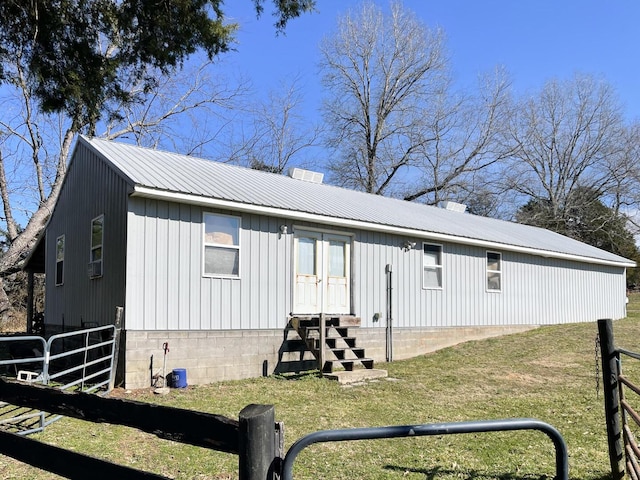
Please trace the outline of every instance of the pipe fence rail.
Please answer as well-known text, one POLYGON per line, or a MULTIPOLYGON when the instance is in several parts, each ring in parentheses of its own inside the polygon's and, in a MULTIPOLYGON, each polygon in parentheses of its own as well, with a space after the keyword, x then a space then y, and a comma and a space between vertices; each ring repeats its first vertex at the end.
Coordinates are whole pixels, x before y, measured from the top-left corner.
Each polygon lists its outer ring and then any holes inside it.
MULTIPOLYGON (((240 412, 237 420, 218 415, 116 398, 101 397, 80 392, 65 392, 48 387, 0 379, 0 398, 17 405, 46 408, 57 414, 92 422, 122 425, 155 435, 160 438, 236 455, 238 459, 238 480, 292 480, 294 460, 303 449, 314 443, 472 433, 524 430, 537 430, 547 435, 552 441, 555 448, 556 480, 568 480, 568 457, 566 444, 560 433, 552 426, 536 419, 514 419, 330 430, 315 432, 296 441, 284 456, 283 425, 274 421, 276 411, 272 405, 248 405, 240 412)), ((73 479, 91 478, 97 480, 115 478, 133 480, 167 478, 161 475, 117 464, 49 445, 7 432, 0 432, 0 453, 61 476, 73 479)))
POLYGON ((553 442, 556 454, 555 460, 557 480, 568 480, 568 456, 566 444, 560 433, 553 426, 536 419, 504 419, 500 420, 474 421, 463 422, 430 424, 347 429, 318 431, 301 438, 291 446, 285 457, 283 465, 283 480, 293 480, 293 463, 300 452, 305 448, 316 443, 395 438, 457 434, 525 430, 536 430, 545 433, 553 442))
POLYGON ((538 420, 527 418, 318 431, 297 440, 285 455, 283 425, 275 421, 274 407, 270 405, 248 405, 240 413, 237 421, 222 416, 90 394, 97 391, 108 392, 111 387, 119 332, 113 325, 54 335, 47 341, 40 337, 0 338, 0 374, 13 379, 0 378, 0 404, 12 408, 12 425, 23 428, 14 433, 2 428, 4 420, 0 416, 0 453, 64 477, 74 479, 160 479, 164 476, 98 459, 26 438, 24 434, 42 430, 51 422, 66 416, 96 423, 109 423, 138 429, 161 438, 237 455, 239 480, 292 480, 294 460, 303 449, 314 443, 522 430, 536 430, 545 434, 552 440, 555 450, 556 480, 568 480, 568 454, 564 439, 554 427, 538 420), (24 428, 28 416, 38 424, 24 428), (27 342, 18 346, 19 339, 27 342))

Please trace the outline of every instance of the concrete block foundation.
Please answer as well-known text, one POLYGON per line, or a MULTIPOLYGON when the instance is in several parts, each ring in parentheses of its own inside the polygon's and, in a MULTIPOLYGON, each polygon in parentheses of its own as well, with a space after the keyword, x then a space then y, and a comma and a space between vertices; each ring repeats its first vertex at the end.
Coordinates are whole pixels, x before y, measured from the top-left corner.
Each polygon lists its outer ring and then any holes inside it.
MULTIPOLYGON (((153 374, 162 374, 164 352, 162 347, 165 342, 169 342, 169 351, 166 357, 166 374, 177 368, 185 368, 189 385, 204 384, 227 380, 235 380, 271 375, 276 373, 300 372, 317 368, 317 361, 302 345, 296 333, 291 330, 259 330, 141 331, 127 330, 124 336, 125 358, 124 387, 134 389, 151 387, 153 374)), ((407 328, 394 328, 393 333, 393 360, 410 358, 463 342, 525 331, 537 326, 525 326, 433 328, 429 329, 407 328)), ((386 361, 386 332, 384 328, 360 328, 355 331, 358 346, 365 348, 367 356, 378 362, 386 361)))

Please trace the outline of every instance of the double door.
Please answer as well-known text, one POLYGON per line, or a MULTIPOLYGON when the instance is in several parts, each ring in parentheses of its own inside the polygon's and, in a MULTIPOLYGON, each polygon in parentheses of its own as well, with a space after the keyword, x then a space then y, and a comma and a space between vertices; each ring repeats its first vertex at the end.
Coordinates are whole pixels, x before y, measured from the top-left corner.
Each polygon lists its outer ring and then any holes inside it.
POLYGON ((294 277, 293 314, 316 314, 320 313, 335 314, 350 314, 350 284, 351 238, 347 236, 311 231, 296 231, 294 238, 294 277))

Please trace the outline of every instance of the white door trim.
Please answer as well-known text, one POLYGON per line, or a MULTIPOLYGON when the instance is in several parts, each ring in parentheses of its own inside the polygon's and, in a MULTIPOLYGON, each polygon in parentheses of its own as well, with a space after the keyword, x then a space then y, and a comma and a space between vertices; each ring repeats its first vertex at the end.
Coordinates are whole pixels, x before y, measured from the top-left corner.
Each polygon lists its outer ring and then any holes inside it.
POLYGON ((336 314, 351 314, 351 248, 353 236, 324 230, 296 228, 294 233, 292 285, 293 285, 292 314, 317 314, 321 313, 336 314), (312 251, 315 256, 313 263, 308 259, 304 264, 300 264, 300 239, 310 239, 316 243, 311 251, 308 242, 305 247, 307 255, 312 251), (337 253, 344 255, 341 262, 332 256, 337 253), (341 250, 340 244, 345 245, 341 250), (333 263, 329 263, 333 257, 333 263))

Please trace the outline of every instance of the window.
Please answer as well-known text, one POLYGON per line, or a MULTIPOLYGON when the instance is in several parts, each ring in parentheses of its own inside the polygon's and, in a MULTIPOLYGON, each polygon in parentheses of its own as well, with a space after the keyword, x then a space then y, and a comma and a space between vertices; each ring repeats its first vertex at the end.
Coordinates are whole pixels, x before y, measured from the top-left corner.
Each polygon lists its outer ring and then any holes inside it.
POLYGON ((442 245, 429 244, 423 243, 423 288, 428 289, 433 289, 442 288, 442 245))
POLYGON ((501 254, 494 252, 487 252, 487 290, 492 291, 501 291, 501 254))
POLYGON ((55 285, 58 286, 63 284, 64 262, 65 236, 61 234, 56 240, 56 262, 55 281, 55 285))
POLYGON ((300 275, 307 275, 314 276, 317 274, 316 269, 316 256, 317 242, 316 238, 301 237, 300 236, 297 241, 298 252, 297 257, 297 273, 300 275))
POLYGON ((330 240, 329 242, 328 275, 334 277, 345 277, 346 261, 345 253, 346 251, 346 245, 344 241, 330 240))
POLYGON ((239 272, 240 251, 239 247, 240 218, 226 215, 204 213, 203 217, 204 229, 204 274, 210 276, 224 276, 239 277, 239 272))
POLYGON ((92 220, 91 227, 91 246, 90 253, 89 274, 90 278, 97 278, 103 276, 103 227, 104 217, 102 215, 92 220))

